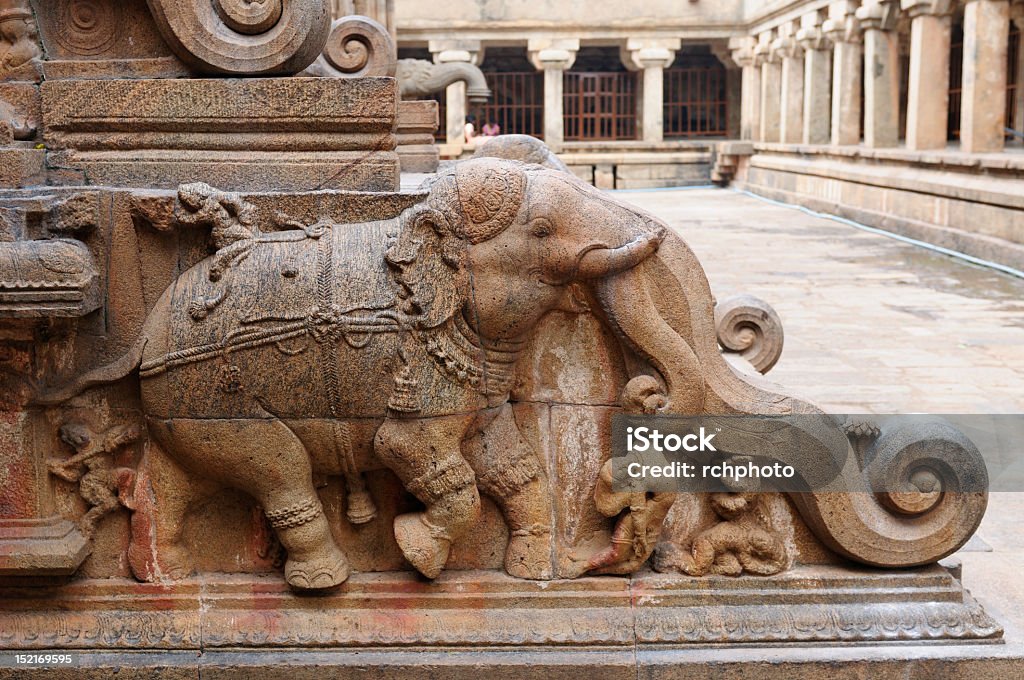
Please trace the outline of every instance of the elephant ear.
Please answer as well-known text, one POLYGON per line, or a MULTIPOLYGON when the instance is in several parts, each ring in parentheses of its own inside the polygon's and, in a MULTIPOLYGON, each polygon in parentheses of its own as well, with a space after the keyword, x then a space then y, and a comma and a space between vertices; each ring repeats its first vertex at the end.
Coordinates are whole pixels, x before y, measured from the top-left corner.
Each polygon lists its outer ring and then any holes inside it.
POLYGON ((437 177, 431 186, 427 202, 406 211, 401 218, 402 230, 397 242, 388 252, 387 259, 396 282, 402 311, 414 318, 419 329, 434 328, 451 318, 465 303, 469 295, 470 276, 466 265, 469 247, 496 237, 514 222, 522 204, 528 181, 522 163, 486 158, 464 161, 437 177))
POLYGON ((451 318, 464 304, 468 294, 469 278, 465 264, 467 253, 467 242, 455 232, 449 219, 438 209, 424 204, 410 209, 401 217, 402 229, 397 241, 388 250, 386 256, 395 285, 401 311, 411 317, 418 328, 425 329, 434 328, 451 318))

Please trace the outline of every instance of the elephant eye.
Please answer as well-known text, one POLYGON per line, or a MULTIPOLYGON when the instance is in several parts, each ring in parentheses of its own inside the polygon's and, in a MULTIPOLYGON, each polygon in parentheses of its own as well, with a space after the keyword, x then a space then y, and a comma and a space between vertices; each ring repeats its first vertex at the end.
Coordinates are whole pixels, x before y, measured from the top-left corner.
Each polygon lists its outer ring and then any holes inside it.
POLYGON ((553 231, 551 223, 546 219, 541 218, 534 221, 531 226, 531 233, 538 238, 543 238, 551 235, 553 231))

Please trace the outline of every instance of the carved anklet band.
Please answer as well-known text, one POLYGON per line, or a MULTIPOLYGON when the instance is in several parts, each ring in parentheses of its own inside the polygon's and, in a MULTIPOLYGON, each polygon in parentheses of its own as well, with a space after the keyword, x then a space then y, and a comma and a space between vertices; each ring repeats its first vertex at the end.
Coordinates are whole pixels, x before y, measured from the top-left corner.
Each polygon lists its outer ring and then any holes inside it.
POLYGON ((278 510, 267 510, 265 514, 273 527, 279 529, 296 528, 312 521, 322 514, 322 506, 318 498, 311 498, 303 502, 278 510))
POLYGON ((540 472, 540 466, 534 454, 527 454, 505 467, 494 467, 483 472, 478 478, 478 484, 481 490, 488 494, 503 498, 516 494, 537 477, 540 472))
POLYGON ((473 471, 465 461, 456 458, 442 463, 440 467, 407 483, 407 489, 418 498, 427 503, 434 502, 453 492, 475 483, 475 477, 473 471))

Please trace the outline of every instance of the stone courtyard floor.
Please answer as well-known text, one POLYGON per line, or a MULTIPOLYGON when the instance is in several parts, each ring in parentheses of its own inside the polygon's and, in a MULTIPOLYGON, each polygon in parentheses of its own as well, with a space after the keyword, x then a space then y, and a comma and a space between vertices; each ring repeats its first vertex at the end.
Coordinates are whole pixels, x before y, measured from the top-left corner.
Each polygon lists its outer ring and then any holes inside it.
MULTIPOLYGON (((782 358, 768 376, 791 393, 807 398, 832 413, 1024 413, 1024 280, 834 221, 721 188, 618 192, 621 197, 662 217, 687 241, 705 267, 714 294, 720 299, 739 293, 755 294, 774 306, 782 320, 786 337, 782 358)), ((965 585, 1006 630, 1006 646, 962 648, 961 656, 1024 655, 1024 533, 1019 526, 1024 513, 1024 493, 994 493, 978 536, 953 558, 962 560, 965 585)), ((935 658, 920 646, 902 648, 905 658, 935 658)))

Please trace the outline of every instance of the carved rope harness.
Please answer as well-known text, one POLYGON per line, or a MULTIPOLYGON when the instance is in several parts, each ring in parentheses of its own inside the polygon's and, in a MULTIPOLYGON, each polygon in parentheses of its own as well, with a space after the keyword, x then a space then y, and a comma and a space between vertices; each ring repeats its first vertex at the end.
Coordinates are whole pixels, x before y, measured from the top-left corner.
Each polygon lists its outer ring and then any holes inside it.
MULTIPOLYGON (((256 326, 272 319, 262 318, 242 320, 240 327, 231 330, 219 341, 174 351, 142 364, 139 377, 150 378, 177 367, 217 358, 227 359, 232 353, 269 345, 289 356, 302 352, 285 346, 286 341, 308 336, 323 347, 319 368, 325 379, 332 417, 342 416, 338 411, 341 362, 338 343, 343 340, 354 349, 366 348, 374 335, 382 333, 406 333, 424 347, 438 368, 451 378, 487 397, 508 394, 515 382, 514 364, 526 342, 484 341, 458 313, 434 329, 414 329, 414 320, 392 309, 369 312, 345 312, 334 302, 333 293, 335 286, 333 240, 330 236, 331 225, 320 223, 304 229, 303 239, 317 240, 315 292, 315 305, 305 313, 291 317, 274 317, 275 324, 256 326)), ((225 271, 216 277, 214 295, 200 297, 191 307, 206 312, 200 315, 190 314, 198 322, 227 298, 236 266, 245 259, 255 244, 275 242, 279 240, 255 236, 241 257, 233 258, 225 271)), ((413 412, 420 411, 418 385, 401 348, 403 367, 395 377, 395 387, 388 407, 394 411, 413 412)))

